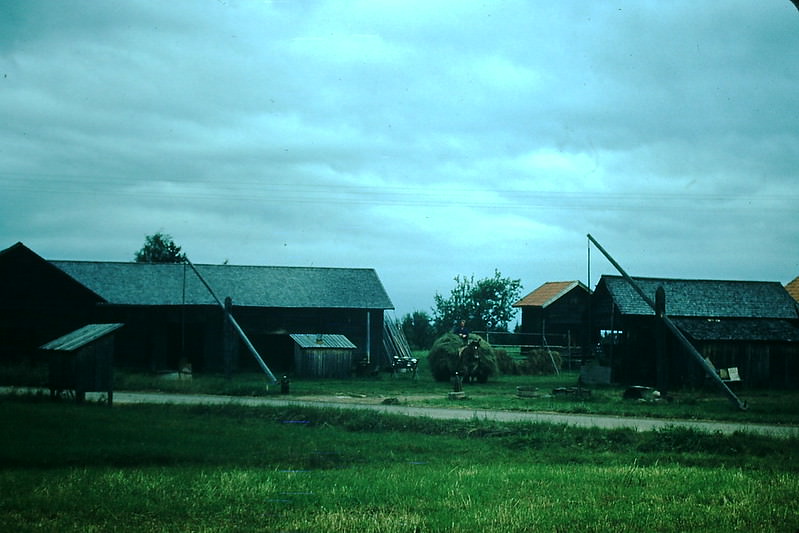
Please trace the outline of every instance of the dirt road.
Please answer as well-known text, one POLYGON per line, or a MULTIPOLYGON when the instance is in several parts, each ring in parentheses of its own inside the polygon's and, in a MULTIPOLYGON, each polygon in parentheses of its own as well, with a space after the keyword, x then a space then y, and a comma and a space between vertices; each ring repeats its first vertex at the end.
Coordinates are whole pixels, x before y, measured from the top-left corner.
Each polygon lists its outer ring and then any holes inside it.
POLYGON ((466 420, 474 418, 505 422, 538 422, 569 425, 578 427, 619 428, 629 428, 641 431, 648 431, 677 426, 692 428, 703 432, 731 434, 737 431, 781 438, 799 438, 799 426, 789 426, 709 421, 698 421, 571 414, 522 412, 452 408, 414 407, 399 405, 389 405, 340 400, 320 401, 287 397, 241 397, 210 395, 194 395, 122 392, 114 392, 114 404, 149 403, 195 404, 231 404, 253 406, 289 406, 293 405, 350 409, 364 409, 380 412, 440 419, 466 420))
MULTIPOLYGON (((114 404, 197 404, 263 406, 302 406, 364 410, 437 419, 467 420, 475 418, 503 422, 538 422, 583 427, 594 427, 606 429, 629 428, 639 431, 650 431, 670 427, 684 427, 711 433, 731 434, 737 431, 786 439, 799 437, 799 426, 670 419, 644 418, 538 412, 522 412, 476 409, 423 407, 414 407, 403 405, 388 405, 351 398, 327 397, 321 400, 317 399, 282 397, 247 397, 195 394, 175 394, 140 392, 114 392, 114 404)), ((0 387, 0 396, 17 393, 46 392, 28 389, 0 387)), ((100 398, 99 393, 87 393, 87 400, 100 398)))

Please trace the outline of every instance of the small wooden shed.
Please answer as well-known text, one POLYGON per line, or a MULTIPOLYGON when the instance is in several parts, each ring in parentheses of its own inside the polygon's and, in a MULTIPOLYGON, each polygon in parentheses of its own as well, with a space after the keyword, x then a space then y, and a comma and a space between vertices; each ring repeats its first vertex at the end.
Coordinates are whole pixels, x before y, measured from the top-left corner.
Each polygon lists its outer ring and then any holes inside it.
POLYGON ((295 342, 294 355, 294 367, 295 375, 302 377, 319 377, 342 378, 351 377, 353 354, 357 347, 345 336, 338 334, 290 334, 291 339, 295 342))
POLYGON ((125 324, 119 323, 90 324, 47 343, 39 348, 47 353, 49 365, 49 387, 53 397, 58 391, 73 390, 77 401, 84 401, 86 392, 106 392, 108 404, 112 405, 113 391, 113 364, 114 338, 112 333, 125 324))
POLYGON ((569 354, 573 354, 572 347, 578 347, 588 354, 590 345, 588 331, 588 314, 591 292, 581 281, 546 282, 542 285, 512 305, 521 310, 521 325, 520 332, 526 334, 528 341, 524 344, 531 344, 569 347, 569 354))

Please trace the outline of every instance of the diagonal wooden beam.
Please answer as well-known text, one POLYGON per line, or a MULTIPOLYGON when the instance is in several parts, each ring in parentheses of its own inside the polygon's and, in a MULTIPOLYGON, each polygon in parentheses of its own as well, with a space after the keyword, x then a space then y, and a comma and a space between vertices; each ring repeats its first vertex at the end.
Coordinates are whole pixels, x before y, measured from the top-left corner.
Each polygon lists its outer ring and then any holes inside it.
POLYGON ((189 259, 185 258, 186 263, 190 266, 199 279, 206 288, 217 303, 221 307, 226 318, 231 324, 238 334, 263 371, 268 377, 272 384, 277 383, 277 380, 249 339, 233 316, 217 296, 209 284, 189 259))

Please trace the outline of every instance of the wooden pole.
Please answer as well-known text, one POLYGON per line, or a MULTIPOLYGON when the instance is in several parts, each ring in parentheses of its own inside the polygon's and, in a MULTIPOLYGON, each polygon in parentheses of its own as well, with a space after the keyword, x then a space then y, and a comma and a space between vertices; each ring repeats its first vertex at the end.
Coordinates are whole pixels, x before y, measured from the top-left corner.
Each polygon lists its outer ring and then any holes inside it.
POLYGON ((238 334, 263 371, 274 385, 278 381, 263 360, 258 352, 252 344, 249 339, 231 313, 227 310, 225 306, 216 295, 211 287, 199 272, 195 266, 186 258, 186 262, 192 269, 217 303, 222 309, 226 317, 238 334))
MULTIPOLYGON (((669 371, 666 346, 666 328, 663 320, 656 320, 655 328, 656 360, 657 388, 662 392, 667 392, 669 387, 668 373, 669 371)), ((665 316, 666 302, 665 290, 662 285, 657 287, 655 300, 656 306, 656 315, 659 317, 665 316)))

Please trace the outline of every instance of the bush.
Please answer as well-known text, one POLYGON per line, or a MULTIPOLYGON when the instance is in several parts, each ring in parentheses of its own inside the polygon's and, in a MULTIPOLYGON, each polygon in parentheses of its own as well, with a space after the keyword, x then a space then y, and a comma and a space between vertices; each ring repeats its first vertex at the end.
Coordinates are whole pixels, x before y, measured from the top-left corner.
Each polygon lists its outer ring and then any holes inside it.
POLYGON ((26 362, 14 363, 0 365, 0 386, 35 387, 45 387, 49 382, 49 368, 47 364, 43 363, 35 363, 27 360, 26 362))
POLYGON ((553 366, 553 360, 559 370, 562 365, 562 359, 560 353, 554 350, 548 350, 544 348, 538 348, 536 349, 529 349, 522 352, 525 357, 523 361, 519 363, 519 367, 520 373, 528 375, 547 375, 552 374, 556 371, 553 366))
MULTIPOLYGON (((462 339, 453 333, 446 333, 436 340, 428 355, 428 360, 431 372, 436 381, 444 382, 449 381, 456 372, 461 372, 459 352, 463 345, 462 339)), ((492 346, 479 336, 474 334, 469 334, 469 341, 480 339, 478 368, 476 377, 478 382, 485 382, 489 377, 498 373, 497 360, 492 346)))
POLYGON ((499 371, 505 375, 517 375, 521 374, 521 369, 519 365, 513 357, 509 355, 505 349, 495 349, 494 351, 499 371))
POLYGON ((548 350, 544 348, 522 348, 521 354, 524 359, 518 359, 511 356, 503 349, 494 349, 499 370, 502 374, 509 375, 550 375, 554 373, 553 360, 559 370, 562 366, 562 358, 560 353, 556 350, 548 350))

